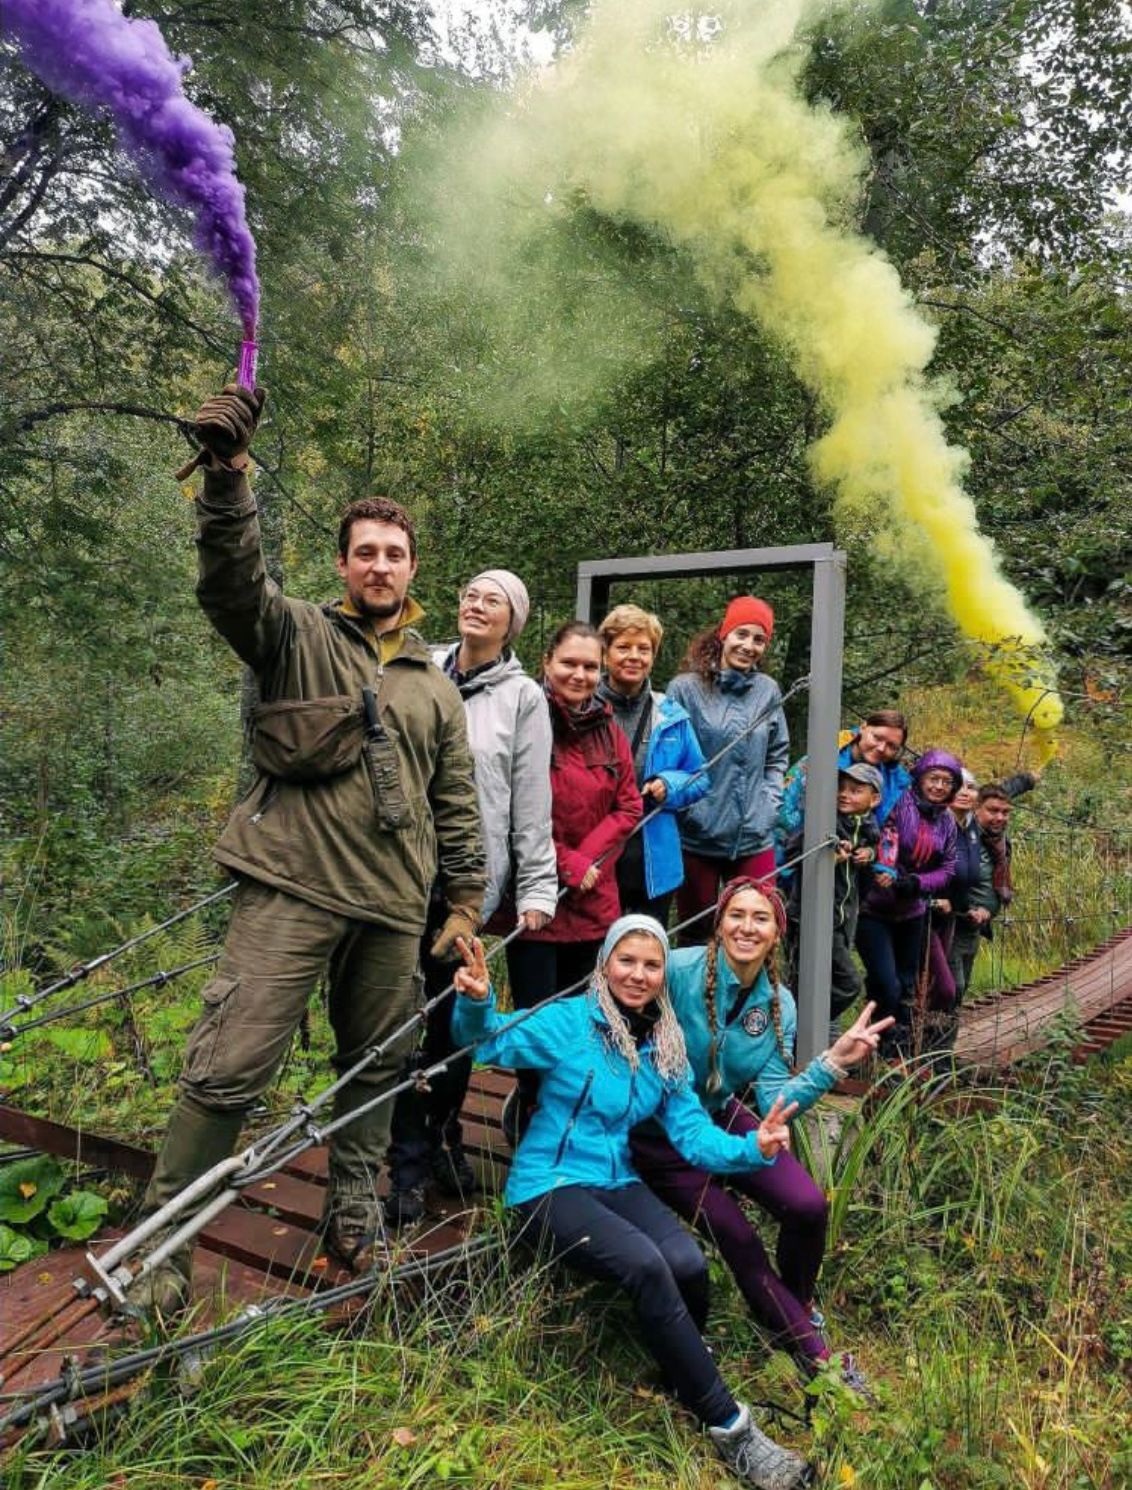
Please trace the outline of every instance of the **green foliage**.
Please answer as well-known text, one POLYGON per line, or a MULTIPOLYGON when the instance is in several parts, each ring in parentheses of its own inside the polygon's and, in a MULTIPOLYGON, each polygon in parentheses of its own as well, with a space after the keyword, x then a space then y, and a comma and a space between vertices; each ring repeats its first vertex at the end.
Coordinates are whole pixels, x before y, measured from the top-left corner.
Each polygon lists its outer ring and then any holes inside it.
POLYGON ((41 1214, 65 1184, 65 1176, 61 1167, 52 1159, 41 1156, 35 1158, 20 1160, 0 1166, 0 1221, 25 1225, 41 1214))
POLYGON ((74 1241, 85 1240, 97 1231, 109 1208, 107 1200, 94 1192, 77 1190, 52 1203, 47 1213, 47 1217, 55 1233, 61 1237, 74 1241))
MULTIPOLYGON (((909 1082, 881 1092, 861 1109, 841 1104, 844 1131, 828 1177, 835 1196, 848 1195, 819 1287, 835 1345, 857 1351, 881 1405, 864 1412, 828 1379, 804 1389, 792 1363, 754 1325, 725 1270, 716 1269, 708 1337, 725 1379, 740 1395, 784 1410, 759 1412, 766 1430, 812 1456, 824 1485, 863 1490, 1073 1490, 1124 1483, 1132 1469, 1132 1399, 1126 1370, 1132 1333, 1132 1214, 1127 1197, 1132 1147, 1124 1118, 1132 1091, 1132 1067, 1126 1062, 1098 1071, 1035 1067, 1018 1087, 958 1086, 928 1106, 909 1082)), ((6 1465, 12 1490, 52 1483, 91 1490, 121 1475, 143 1490, 179 1481, 303 1487, 330 1473, 345 1490, 449 1482, 469 1487, 569 1485, 574 1490, 641 1490, 661 1483, 691 1490, 720 1481, 719 1466, 693 1422, 659 1391, 625 1304, 603 1289, 504 1253, 427 1292, 414 1308, 382 1301, 348 1333, 325 1333, 316 1322, 279 1322, 199 1363, 190 1382, 151 1381, 127 1417, 69 1461, 27 1439, 6 1465)), ((768 1246, 774 1228, 759 1217, 768 1246)))
POLYGON ((0 1223, 0 1272, 10 1271, 26 1262, 30 1261, 47 1250, 46 1242, 28 1233, 20 1232, 4 1223, 0 1223))

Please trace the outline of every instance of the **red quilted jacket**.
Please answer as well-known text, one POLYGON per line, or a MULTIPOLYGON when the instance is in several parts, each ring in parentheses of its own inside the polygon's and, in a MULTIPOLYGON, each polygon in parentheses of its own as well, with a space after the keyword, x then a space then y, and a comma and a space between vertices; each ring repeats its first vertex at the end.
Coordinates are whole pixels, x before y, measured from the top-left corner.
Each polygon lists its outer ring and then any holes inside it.
POLYGON ((638 789, 628 740, 612 720, 610 708, 596 700, 582 715, 570 711, 548 690, 554 738, 551 763, 552 829, 560 884, 568 887, 553 919, 542 931, 524 934, 524 940, 563 942, 601 939, 621 911, 614 867, 626 839, 642 812, 642 800, 638 789), (588 867, 607 852, 597 883, 584 894, 577 888, 588 867))

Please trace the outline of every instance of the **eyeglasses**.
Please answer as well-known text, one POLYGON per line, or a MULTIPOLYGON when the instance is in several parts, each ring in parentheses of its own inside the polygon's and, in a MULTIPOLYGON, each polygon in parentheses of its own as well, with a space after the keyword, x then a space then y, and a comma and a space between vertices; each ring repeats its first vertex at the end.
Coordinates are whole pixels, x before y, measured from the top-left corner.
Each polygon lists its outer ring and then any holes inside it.
POLYGON ((461 606, 477 604, 488 614, 497 613, 509 608, 509 603, 504 596, 491 593, 484 593, 473 589, 469 589, 464 591, 460 598, 461 606))

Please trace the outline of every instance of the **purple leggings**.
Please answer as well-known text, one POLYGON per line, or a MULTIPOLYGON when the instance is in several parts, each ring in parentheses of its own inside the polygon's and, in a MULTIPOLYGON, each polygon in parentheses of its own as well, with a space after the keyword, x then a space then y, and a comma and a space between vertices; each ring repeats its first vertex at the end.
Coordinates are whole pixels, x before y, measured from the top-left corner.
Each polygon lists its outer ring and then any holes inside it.
MULTIPOLYGON (((652 1125, 634 1130, 631 1141, 634 1166, 647 1184, 669 1207, 717 1245, 755 1317, 773 1332, 777 1344, 813 1360, 829 1356, 828 1346, 810 1322, 810 1306, 825 1247, 827 1208, 825 1196, 800 1163, 789 1153, 781 1153, 773 1165, 719 1179, 685 1161, 657 1127, 652 1125), (757 1202, 780 1222, 775 1271, 756 1231, 732 1190, 757 1202)), ((759 1119, 733 1097, 715 1117, 717 1125, 740 1136, 757 1129, 759 1119)))

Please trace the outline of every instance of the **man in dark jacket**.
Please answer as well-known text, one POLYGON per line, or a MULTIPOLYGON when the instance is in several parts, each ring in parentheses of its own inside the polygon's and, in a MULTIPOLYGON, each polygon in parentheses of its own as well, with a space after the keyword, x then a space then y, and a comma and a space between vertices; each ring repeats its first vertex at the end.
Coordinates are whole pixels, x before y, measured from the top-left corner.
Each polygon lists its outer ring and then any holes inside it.
POLYGON ((1007 832, 1014 797, 1032 788, 1037 780, 1031 773, 1022 773, 1002 783, 990 783, 980 788, 971 824, 960 836, 966 855, 971 861, 966 873, 952 895, 952 907, 955 919, 948 960, 956 983, 956 1006, 961 1001, 970 983, 974 964, 982 941, 991 939, 993 919, 1011 902, 1013 891, 1010 869, 1011 849, 1007 832))
MULTIPOLYGON (((317 981, 326 971, 329 1013, 337 1042, 336 1067, 346 1069, 403 1023, 417 1002, 418 947, 434 880, 448 908, 431 952, 442 958, 477 927, 485 883, 477 803, 461 698, 410 626, 424 614, 407 593, 417 567, 414 526, 402 508, 383 498, 355 502, 342 515, 337 563, 345 598, 324 606, 285 597, 266 574, 254 499, 244 473, 264 395, 231 386, 204 405, 197 418, 205 477, 198 501, 199 601, 217 631, 255 674, 260 702, 252 716, 252 755, 259 774, 235 809, 215 849, 217 860, 240 877, 225 947, 186 1050, 181 1089, 146 1199, 154 1209, 233 1151, 247 1111, 269 1089, 317 981)), ((353 1268, 369 1266, 378 1220, 376 1181, 389 1133, 390 1105, 382 1104, 332 1137, 325 1221, 327 1247, 353 1268)), ((333 1117, 346 1116, 392 1082, 407 1053, 402 1039, 335 1097, 333 1117)), ((176 1308, 189 1294, 189 1257, 183 1253, 151 1275, 146 1302, 161 1311, 176 1308)))

